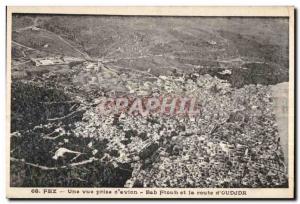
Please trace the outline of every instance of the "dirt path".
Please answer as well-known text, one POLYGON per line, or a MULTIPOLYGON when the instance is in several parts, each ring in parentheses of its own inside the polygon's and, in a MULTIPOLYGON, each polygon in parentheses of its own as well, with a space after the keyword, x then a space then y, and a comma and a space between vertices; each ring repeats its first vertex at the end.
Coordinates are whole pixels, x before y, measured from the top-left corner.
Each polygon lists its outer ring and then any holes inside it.
POLYGON ((87 60, 91 59, 90 58, 90 56, 86 53, 83 52, 71 44, 59 35, 55 33, 48 30, 42 28, 38 28, 38 29, 51 34, 54 35, 59 38, 62 42, 66 44, 77 52, 81 55, 87 60))
POLYGON ((18 43, 14 41, 12 41, 12 44, 14 44, 21 47, 26 48, 29 50, 36 50, 36 49, 26 46, 22 44, 18 43))
MULTIPOLYGON (((90 56, 87 53, 83 52, 71 44, 69 42, 59 35, 55 33, 45 29, 38 27, 38 18, 35 18, 33 22, 33 25, 21 28, 14 30, 17 32, 19 32, 31 29, 37 29, 48 33, 54 35, 58 38, 64 43, 66 44, 73 49, 78 53, 83 56, 86 60, 90 60, 90 56)), ((15 43, 21 46, 25 47, 27 46, 22 45, 18 43, 14 42, 15 43)), ((28 47, 27 47, 28 49, 33 49, 28 47)))

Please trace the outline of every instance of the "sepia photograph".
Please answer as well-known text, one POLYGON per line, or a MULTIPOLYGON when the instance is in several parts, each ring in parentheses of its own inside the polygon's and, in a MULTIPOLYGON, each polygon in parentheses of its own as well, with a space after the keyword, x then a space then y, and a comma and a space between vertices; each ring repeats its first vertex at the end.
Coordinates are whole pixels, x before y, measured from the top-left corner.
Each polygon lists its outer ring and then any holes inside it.
POLYGON ((294 7, 227 7, 220 8, 208 7, 95 7, 8 7, 7 18, 7 89, 9 96, 7 100, 7 173, 7 197, 12 198, 112 198, 199 198, 294 198, 294 14, 294 7))

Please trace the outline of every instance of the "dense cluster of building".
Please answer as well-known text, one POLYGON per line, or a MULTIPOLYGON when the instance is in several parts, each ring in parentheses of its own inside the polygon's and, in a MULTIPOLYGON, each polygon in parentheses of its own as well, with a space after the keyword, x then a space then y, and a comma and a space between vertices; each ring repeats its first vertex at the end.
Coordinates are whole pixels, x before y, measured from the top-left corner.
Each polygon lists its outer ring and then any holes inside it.
POLYGON ((87 123, 84 127, 79 121, 74 133, 79 136, 92 137, 101 140, 109 140, 106 150, 105 159, 116 165, 124 163, 130 164, 133 169, 132 177, 127 182, 125 186, 130 187, 244 187, 284 187, 288 184, 286 164, 284 160, 274 114, 273 115, 271 94, 268 86, 256 85, 248 85, 240 89, 234 89, 225 81, 207 75, 195 76, 168 77, 162 76, 150 84, 135 86, 130 86, 133 94, 142 90, 148 90, 150 95, 156 93, 163 94, 192 95, 197 97, 201 108, 201 114, 194 117, 185 116, 151 115, 144 117, 140 115, 134 116, 125 113, 105 116, 98 114, 95 108, 89 109, 85 114, 83 120, 87 123))
MULTIPOLYGON (((242 88, 237 89, 232 87, 227 81, 209 75, 189 74, 179 74, 168 76, 152 76, 147 80, 145 76, 119 72, 108 68, 97 62, 83 62, 72 69, 79 76, 73 76, 72 80, 82 81, 74 84, 73 89, 80 89, 92 90, 93 88, 90 83, 94 83, 98 96, 91 94, 87 97, 76 96, 81 103, 78 108, 84 110, 83 118, 71 124, 66 133, 71 138, 83 138, 87 143, 87 147, 81 147, 82 143, 67 147, 68 141, 59 142, 58 147, 80 152, 86 157, 90 156, 115 168, 124 169, 124 166, 130 166, 131 178, 126 182, 125 187, 284 187, 288 186, 287 163, 283 156, 283 152, 278 133, 278 129, 273 111, 273 101, 270 87, 261 85, 246 85, 242 88), (170 96, 196 98, 197 104, 200 114, 194 115, 173 115, 152 113, 145 116, 128 114, 127 112, 104 115, 98 111, 97 106, 102 97, 112 97, 117 94, 117 90, 134 98, 170 96), (89 83, 83 83, 82 77, 88 78, 89 83), (95 143, 102 144, 101 149, 95 143)), ((76 59, 58 58, 49 58, 45 59, 33 59, 44 65, 55 63, 65 63, 76 59)))

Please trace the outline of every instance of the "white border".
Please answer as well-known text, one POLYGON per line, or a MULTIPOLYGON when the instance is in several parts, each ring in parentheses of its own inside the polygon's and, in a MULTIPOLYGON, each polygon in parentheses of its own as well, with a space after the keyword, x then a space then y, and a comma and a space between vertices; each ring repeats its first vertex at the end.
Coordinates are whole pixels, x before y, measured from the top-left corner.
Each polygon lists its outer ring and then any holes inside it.
MULTIPOLYGON (((114 0, 104 0, 100 1, 94 0, 73 0, 72 2, 65 0, 46 0, 42 1, 38 0, 33 0, 25 2, 24 0, 2 0, 0 3, 0 22, 1 28, 5 28, 5 6, 8 5, 57 5, 55 6, 70 5, 71 2, 74 5, 109 5, 113 6, 120 5, 294 5, 299 8, 300 4, 300 1, 296 0, 277 1, 267 0, 254 0, 250 1, 244 0, 245 1, 236 0, 220 1, 212 0, 208 1, 186 0, 167 0, 163 1, 159 0, 146 1, 132 0, 126 0, 122 1, 114 0)), ((0 86, 0 94, 1 98, 5 98, 5 59, 5 29, 1 29, 0 33, 0 45, 2 45, 2 49, 0 49, 2 60, 0 60, 1 70, 0 76, 1 78, 2 86, 0 86)), ((2 145, 2 149, 5 149, 5 142, 4 138, 5 132, 5 115, 0 113, 0 129, 2 132, 3 137, 1 137, 0 144, 2 145)), ((3 203, 8 203, 8 200, 5 199, 5 185, 3 181, 0 190, 1 196, 3 203)), ((5 100, 1 100, 0 105, 1 103, 0 110, 3 113, 5 112, 5 100)), ((5 176, 5 172, 3 167, 0 172, 3 179, 5 176)), ((0 158, 3 165, 5 162, 4 154, 0 154, 2 155, 0 158)), ((56 201, 57 203, 61 203, 63 201, 56 201)), ((296 159, 299 161, 299 154, 296 159)), ((299 147, 299 138, 297 146, 299 147)), ((255 202, 260 203, 260 200, 255 202)), ((297 77, 297 79, 299 75, 299 71, 297 77)), ((296 22, 299 24, 299 21, 296 22)))

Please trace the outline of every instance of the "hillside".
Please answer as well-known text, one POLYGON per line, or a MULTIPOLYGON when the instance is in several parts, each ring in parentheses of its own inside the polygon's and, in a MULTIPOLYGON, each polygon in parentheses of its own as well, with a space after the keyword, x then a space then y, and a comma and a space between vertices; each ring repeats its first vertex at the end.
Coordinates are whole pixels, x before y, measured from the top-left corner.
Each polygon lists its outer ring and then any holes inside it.
MULTIPOLYGON (((133 70, 148 71, 156 75, 178 71, 189 73, 196 71, 202 68, 228 68, 233 69, 242 67, 247 68, 248 63, 255 67, 261 64, 271 67, 272 72, 281 77, 274 82, 287 81, 288 77, 288 23, 282 18, 254 18, 249 21, 243 18, 225 18, 161 17, 122 17, 74 16, 60 15, 55 17, 44 15, 35 16, 25 15, 15 15, 13 19, 15 25, 13 38, 16 42, 47 53, 86 58, 100 59, 108 65, 116 69, 129 68, 133 70), (29 29, 31 24, 41 29, 35 30, 29 29), (25 24, 25 30, 21 23, 25 24)), ((269 72, 268 68, 262 72, 269 72)), ((273 84, 274 80, 267 80, 273 84)), ((253 83, 261 83, 262 80, 253 83)))

